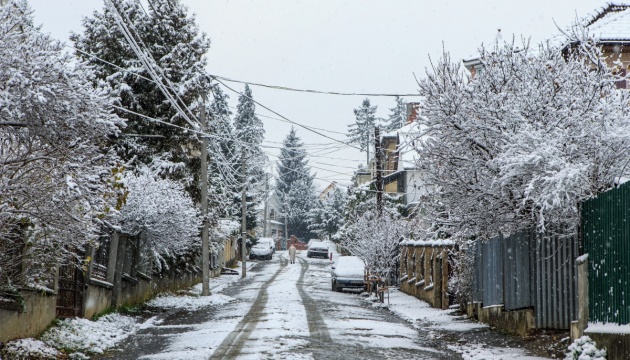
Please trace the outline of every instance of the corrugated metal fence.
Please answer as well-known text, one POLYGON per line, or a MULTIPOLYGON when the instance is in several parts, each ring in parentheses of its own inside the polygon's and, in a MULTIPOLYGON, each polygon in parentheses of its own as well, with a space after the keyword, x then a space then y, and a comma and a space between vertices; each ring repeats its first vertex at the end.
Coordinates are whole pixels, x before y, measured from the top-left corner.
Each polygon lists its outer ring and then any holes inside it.
POLYGON ((575 319, 577 299, 576 259, 578 250, 576 239, 571 237, 548 236, 529 230, 524 230, 506 237, 501 236, 485 241, 477 240, 471 250, 474 257, 473 290, 473 301, 482 302, 483 306, 504 305, 505 311, 527 308, 534 308, 537 328, 569 329, 571 321, 575 319))
POLYGON ((601 194, 595 198, 582 203, 582 236, 584 251, 589 257, 589 271, 588 275, 589 289, 589 321, 594 321, 608 323, 626 324, 630 323, 630 301, 627 296, 630 292, 630 183, 626 183, 617 188, 601 194))

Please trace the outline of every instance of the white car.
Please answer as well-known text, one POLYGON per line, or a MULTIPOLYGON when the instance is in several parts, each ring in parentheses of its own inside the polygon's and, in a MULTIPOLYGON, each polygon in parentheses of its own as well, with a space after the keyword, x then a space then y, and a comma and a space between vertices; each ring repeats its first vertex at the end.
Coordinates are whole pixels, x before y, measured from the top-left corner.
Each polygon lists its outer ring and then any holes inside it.
POLYGON ((262 259, 271 260, 272 258, 272 252, 267 243, 258 243, 251 247, 249 256, 250 260, 258 259, 262 259))
POLYGON ((338 259, 336 264, 332 267, 332 291, 341 291, 344 289, 359 289, 364 290, 366 286, 364 279, 365 264, 361 259, 355 256, 340 256, 338 259))
POLYGON ((329 258, 329 247, 328 243, 323 242, 319 241, 311 241, 308 246, 307 255, 308 258, 317 257, 319 257, 327 259, 329 258))
POLYGON ((274 239, 270 238, 259 238, 257 244, 266 244, 268 245, 270 249, 272 254, 275 253, 275 243, 274 239))

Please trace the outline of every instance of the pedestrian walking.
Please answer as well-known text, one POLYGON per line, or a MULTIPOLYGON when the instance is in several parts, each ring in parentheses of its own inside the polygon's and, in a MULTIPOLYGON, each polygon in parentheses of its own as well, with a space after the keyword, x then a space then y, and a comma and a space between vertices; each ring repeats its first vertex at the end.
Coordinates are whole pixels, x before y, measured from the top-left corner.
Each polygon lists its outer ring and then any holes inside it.
POLYGON ((290 263, 293 264, 295 263, 296 247, 292 244, 289 248, 288 250, 290 259, 290 263))

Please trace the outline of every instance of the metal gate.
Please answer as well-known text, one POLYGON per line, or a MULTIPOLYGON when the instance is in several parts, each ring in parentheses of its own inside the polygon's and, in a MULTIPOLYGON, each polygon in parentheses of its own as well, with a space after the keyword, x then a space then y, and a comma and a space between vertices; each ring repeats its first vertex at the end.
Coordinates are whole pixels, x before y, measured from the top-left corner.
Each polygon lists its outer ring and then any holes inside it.
POLYGON ((65 317, 63 318, 77 317, 82 315, 83 292, 84 284, 84 277, 81 269, 76 263, 71 262, 60 267, 58 284, 57 307, 57 317, 65 317))

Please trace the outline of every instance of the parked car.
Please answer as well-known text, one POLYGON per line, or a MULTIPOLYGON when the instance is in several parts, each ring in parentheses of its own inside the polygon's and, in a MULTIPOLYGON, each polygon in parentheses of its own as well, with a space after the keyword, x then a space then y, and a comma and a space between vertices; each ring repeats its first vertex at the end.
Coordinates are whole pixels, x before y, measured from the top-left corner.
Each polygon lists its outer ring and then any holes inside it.
POLYGON ((259 238, 257 243, 260 244, 266 244, 270 247, 272 254, 275 253, 275 243, 274 239, 270 238, 259 238))
POLYGON ((308 258, 315 257, 321 257, 327 259, 329 258, 329 246, 327 243, 319 241, 311 241, 308 246, 307 252, 307 256, 308 258))
POLYGON ((262 259, 271 260, 272 258, 272 252, 268 244, 264 243, 258 243, 251 247, 249 256, 250 260, 258 259, 262 259))
POLYGON ((350 289, 365 290, 366 286, 364 279, 365 264, 361 259, 355 256, 340 256, 337 261, 337 262, 332 268, 332 290, 340 292, 344 289, 350 289))

